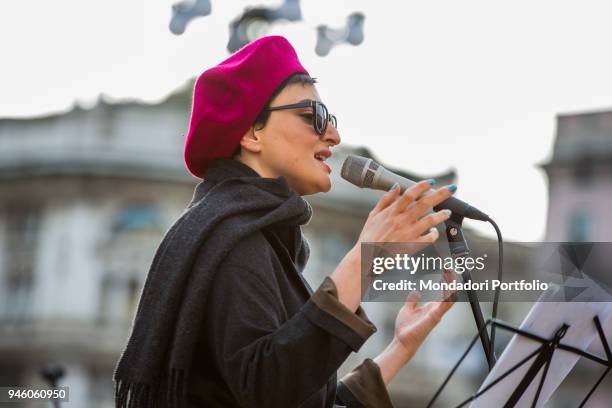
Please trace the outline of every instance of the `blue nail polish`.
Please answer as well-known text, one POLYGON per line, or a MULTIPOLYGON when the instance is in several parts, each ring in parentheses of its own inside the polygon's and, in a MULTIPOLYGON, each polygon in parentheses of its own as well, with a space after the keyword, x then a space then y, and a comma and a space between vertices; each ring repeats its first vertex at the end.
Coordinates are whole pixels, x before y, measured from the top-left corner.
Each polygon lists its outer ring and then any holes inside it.
POLYGON ((450 184, 448 187, 449 191, 452 193, 453 193, 457 190, 457 186, 454 184, 450 184))
POLYGON ((452 215, 452 210, 448 209, 443 210, 447 212, 449 217, 452 215))
POLYGON ((427 180, 429 184, 433 186, 436 182, 436 180, 432 178, 431 178, 427 180))
POLYGON ((394 191, 399 185, 398 183, 394 183, 390 189, 389 191, 394 191))

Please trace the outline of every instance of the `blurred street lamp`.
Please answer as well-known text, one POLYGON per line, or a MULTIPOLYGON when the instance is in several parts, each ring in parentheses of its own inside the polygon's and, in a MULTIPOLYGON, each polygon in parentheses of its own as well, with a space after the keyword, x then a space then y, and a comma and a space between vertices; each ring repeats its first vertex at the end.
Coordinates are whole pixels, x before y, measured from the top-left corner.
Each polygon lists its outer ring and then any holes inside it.
MULTIPOLYGON (((50 363, 40 369, 39 373, 43 378, 47 382, 48 382, 51 388, 57 388, 58 380, 62 378, 65 374, 65 369, 62 365, 58 364, 50 363)), ((58 400, 53 400, 53 404, 55 408, 59 408, 60 404, 58 400)))
POLYGON ((227 45, 228 50, 231 54, 250 42, 264 35, 267 31, 270 25, 279 20, 296 21, 300 21, 302 17, 299 0, 286 0, 280 7, 275 9, 265 7, 247 8, 241 15, 231 22, 230 27, 230 38, 227 45))
POLYGON ((171 32, 177 35, 183 34, 190 21, 195 18, 208 15, 211 13, 211 5, 210 0, 185 0, 172 5, 172 15, 169 27, 171 32))
POLYGON ((348 43, 352 45, 358 45, 362 43, 364 38, 363 25, 365 18, 364 14, 357 12, 352 14, 347 18, 347 22, 345 26, 337 29, 333 29, 325 25, 321 25, 317 27, 317 43, 315 49, 316 54, 320 56, 324 56, 328 55, 331 49, 335 46, 342 43, 348 43))

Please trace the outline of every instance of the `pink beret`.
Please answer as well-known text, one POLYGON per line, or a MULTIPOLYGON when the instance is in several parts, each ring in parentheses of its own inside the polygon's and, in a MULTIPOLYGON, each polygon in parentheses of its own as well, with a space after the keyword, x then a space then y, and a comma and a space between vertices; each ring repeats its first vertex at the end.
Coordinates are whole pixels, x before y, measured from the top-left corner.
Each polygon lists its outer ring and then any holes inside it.
POLYGON ((191 117, 184 148, 184 157, 187 168, 196 177, 203 178, 210 160, 230 157, 244 135, 253 124, 259 113, 278 86, 291 75, 297 73, 309 74, 301 64, 293 47, 283 36, 268 36, 249 43, 221 63, 207 70, 198 77, 194 89, 191 117))

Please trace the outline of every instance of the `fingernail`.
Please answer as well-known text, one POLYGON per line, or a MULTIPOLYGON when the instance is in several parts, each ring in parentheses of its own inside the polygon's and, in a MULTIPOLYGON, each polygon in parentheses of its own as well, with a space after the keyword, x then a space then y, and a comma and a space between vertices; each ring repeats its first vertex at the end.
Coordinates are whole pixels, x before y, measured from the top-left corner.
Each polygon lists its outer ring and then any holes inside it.
POLYGON ((453 193, 457 190, 457 186, 454 184, 450 184, 448 187, 449 191, 452 193, 453 193))
POLYGON ((443 210, 446 212, 447 212, 448 216, 450 217, 452 214, 452 210, 448 209, 443 210))
POLYGON ((393 191, 400 185, 397 182, 393 184, 389 191, 393 191))
POLYGON ((433 186, 436 182, 436 180, 432 178, 431 178, 427 180, 428 183, 433 186))

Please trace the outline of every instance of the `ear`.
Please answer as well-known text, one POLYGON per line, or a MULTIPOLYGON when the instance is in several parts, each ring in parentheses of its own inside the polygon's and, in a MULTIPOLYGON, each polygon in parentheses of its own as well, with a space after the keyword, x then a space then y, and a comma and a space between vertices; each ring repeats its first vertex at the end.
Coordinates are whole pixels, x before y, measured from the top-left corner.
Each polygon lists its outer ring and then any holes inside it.
POLYGON ((241 148, 244 150, 256 153, 260 152, 262 147, 261 144, 261 132, 255 130, 252 125, 242 138, 240 142, 241 148))

